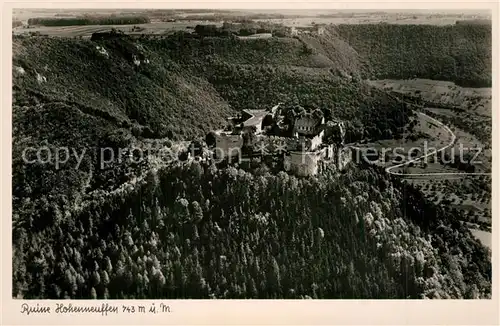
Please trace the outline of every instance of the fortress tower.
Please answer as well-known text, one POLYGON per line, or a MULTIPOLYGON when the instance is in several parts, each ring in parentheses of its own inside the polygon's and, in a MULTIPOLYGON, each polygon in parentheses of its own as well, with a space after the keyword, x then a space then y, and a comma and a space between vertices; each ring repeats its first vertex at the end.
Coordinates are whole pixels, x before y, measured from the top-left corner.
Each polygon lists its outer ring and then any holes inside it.
POLYGON ((241 155, 244 145, 246 155, 282 155, 285 171, 301 176, 308 176, 317 174, 320 170, 320 166, 327 164, 333 164, 341 170, 346 164, 351 156, 344 146, 345 126, 342 121, 330 121, 326 122, 322 111, 318 109, 307 113, 303 107, 297 107, 283 110, 279 104, 268 110, 245 110, 237 117, 227 119, 229 123, 227 128, 216 132, 216 142, 215 155, 219 158, 229 158, 241 155), (248 133, 257 136, 261 142, 268 142, 272 143, 279 139, 285 144, 280 147, 279 153, 272 150, 268 153, 258 154, 255 149, 245 144, 245 140, 253 137, 249 137, 248 133), (278 128, 273 130, 273 125, 278 128), (287 125, 282 126, 283 122, 287 125))

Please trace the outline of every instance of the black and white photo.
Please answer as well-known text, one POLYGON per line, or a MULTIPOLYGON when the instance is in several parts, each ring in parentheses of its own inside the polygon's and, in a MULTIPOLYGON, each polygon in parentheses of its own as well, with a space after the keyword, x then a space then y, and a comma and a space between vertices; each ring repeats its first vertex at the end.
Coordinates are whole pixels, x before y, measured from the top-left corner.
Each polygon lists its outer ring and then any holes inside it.
POLYGON ((165 9, 18 9, 12 11, 12 299, 101 299, 164 299, 492 299, 492 12, 475 10, 273 10, 165 9))

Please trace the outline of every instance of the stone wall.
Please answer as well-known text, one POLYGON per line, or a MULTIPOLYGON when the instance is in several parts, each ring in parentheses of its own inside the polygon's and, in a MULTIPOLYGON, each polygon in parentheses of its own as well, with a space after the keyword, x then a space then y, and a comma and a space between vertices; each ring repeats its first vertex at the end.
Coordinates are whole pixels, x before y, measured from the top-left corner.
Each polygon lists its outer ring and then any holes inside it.
POLYGON ((274 149, 279 149, 289 151, 311 151, 315 150, 320 147, 323 141, 323 131, 320 134, 312 138, 308 138, 301 136, 297 138, 293 137, 262 136, 257 137, 256 143, 263 143, 270 154, 274 149))
POLYGON ((319 134, 312 138, 310 143, 310 147, 307 148, 307 150, 316 150, 322 143, 323 139, 324 131, 321 131, 319 134))
POLYGON ((243 144, 243 139, 241 135, 222 134, 218 134, 216 137, 216 144, 215 153, 214 153, 217 158, 224 158, 228 156, 232 157, 240 155, 243 144))
POLYGON ((318 162, 321 158, 321 152, 298 152, 292 151, 289 155, 285 157, 284 164, 285 170, 290 172, 298 176, 309 176, 314 175, 318 173, 318 162))
POLYGON ((346 166, 348 163, 352 161, 352 152, 350 148, 346 147, 341 147, 338 152, 337 154, 338 156, 337 166, 339 170, 343 170, 346 166))

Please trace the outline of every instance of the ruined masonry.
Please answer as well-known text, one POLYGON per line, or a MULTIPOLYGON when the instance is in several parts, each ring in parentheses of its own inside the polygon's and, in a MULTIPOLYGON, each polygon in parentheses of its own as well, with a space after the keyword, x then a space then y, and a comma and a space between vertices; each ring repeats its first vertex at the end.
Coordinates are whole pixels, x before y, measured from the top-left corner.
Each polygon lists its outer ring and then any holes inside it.
POLYGON ((326 164, 334 166, 341 171, 351 159, 350 149, 344 146, 345 127, 343 121, 330 121, 326 122, 322 112, 318 110, 310 112, 299 106, 291 108, 283 108, 281 103, 268 110, 243 110, 239 116, 227 118, 228 124, 224 129, 215 132, 216 137, 215 156, 219 158, 231 159, 235 157, 256 156, 282 156, 284 170, 299 176, 308 176, 317 174, 326 164))

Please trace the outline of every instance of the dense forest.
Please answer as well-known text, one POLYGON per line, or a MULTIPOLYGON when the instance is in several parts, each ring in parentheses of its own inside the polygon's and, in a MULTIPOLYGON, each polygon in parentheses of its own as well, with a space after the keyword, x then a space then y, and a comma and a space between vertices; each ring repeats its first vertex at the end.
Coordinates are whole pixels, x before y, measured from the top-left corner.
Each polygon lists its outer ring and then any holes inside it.
POLYGON ((14 256, 14 295, 20 294, 26 298, 261 298, 472 298, 489 296, 491 292, 491 270, 487 250, 448 214, 422 199, 417 191, 391 180, 380 171, 369 168, 352 167, 343 174, 332 172, 309 179, 299 179, 286 173, 255 175, 233 167, 223 168, 195 162, 178 164, 157 172, 151 172, 146 182, 134 188, 107 196, 96 196, 84 210, 66 215, 54 208, 40 214, 36 220, 20 224, 14 231, 16 242, 14 256))
MULTIPOLYGON (((343 173, 332 171, 310 178, 298 178, 282 173, 272 173, 264 166, 254 171, 195 162, 177 162, 152 169, 148 161, 139 166, 117 161, 105 170, 99 166, 100 148, 122 149, 154 140, 168 145, 203 137, 211 130, 223 126, 226 117, 242 109, 269 108, 281 102, 322 110, 327 118, 342 118, 347 126, 346 141, 390 138, 400 133, 413 114, 410 106, 362 81, 373 72, 378 76, 387 75, 389 58, 377 50, 370 59, 365 45, 358 43, 361 29, 342 30, 342 26, 321 36, 245 40, 234 37, 196 37, 183 33, 155 38, 122 36, 101 40, 14 36, 13 43, 13 273, 13 295, 28 298, 424 298, 463 298, 490 297, 491 289, 490 253, 451 215, 423 199, 418 191, 373 167, 351 166, 343 173), (84 155, 78 169, 73 168, 78 161, 73 156, 62 168, 49 164, 26 164, 21 156, 26 147, 69 148, 84 155)), ((426 53, 431 63, 418 68, 402 60, 395 73, 401 78, 412 75, 428 79, 442 54, 437 51, 426 53)), ((482 47, 488 39, 476 37, 477 46, 465 48, 464 59, 477 50, 477 62, 488 62, 482 47)), ((465 77, 475 66, 471 65, 454 73, 440 76, 447 81, 465 77)), ((391 34, 382 27, 373 30, 373 42, 380 44, 380 33, 391 34)), ((477 85, 483 82, 480 70, 468 75, 477 85)), ((422 56, 408 48, 407 54, 416 60, 422 56)), ((479 36, 484 32, 482 26, 458 27, 476 29, 479 36)), ((386 47, 399 48, 388 38, 386 47)), ((431 36, 414 31, 425 40, 431 36)))
POLYGON ((396 79, 425 78, 439 80, 453 81, 458 85, 469 87, 491 87, 492 43, 492 24, 461 24, 446 26, 420 25, 401 25, 377 24, 375 25, 341 25, 334 27, 339 35, 363 57, 369 61, 368 69, 373 79, 392 78, 396 79))
POLYGON ((150 19, 146 16, 118 16, 114 15, 108 16, 99 16, 85 15, 83 16, 67 18, 56 18, 48 17, 36 18, 32 18, 28 19, 28 25, 56 26, 66 26, 89 25, 115 25, 138 24, 142 24, 149 23, 150 19))
POLYGON ((304 50, 304 46, 300 41, 293 39, 248 42, 225 38, 191 38, 176 35, 161 39, 135 39, 126 36, 95 42, 88 40, 35 37, 16 37, 14 41, 13 120, 14 150, 13 176, 14 202, 27 197, 37 201, 47 193, 59 198, 63 194, 72 198, 85 191, 97 188, 99 183, 89 184, 89 180, 104 174, 97 170, 98 156, 94 149, 104 147, 123 148, 132 144, 139 138, 167 138, 173 140, 190 140, 197 137, 204 137, 209 131, 223 126, 226 117, 241 109, 258 108, 270 108, 281 101, 323 109, 327 117, 345 118, 347 126, 347 141, 358 140, 364 137, 380 138, 394 134, 408 121, 412 111, 382 92, 367 86, 359 79, 349 79, 338 72, 354 69, 348 64, 327 68, 318 68, 310 58, 316 56, 304 50), (80 153, 85 149, 87 153, 79 171, 68 167, 74 165, 74 159, 58 170, 46 164, 37 168, 22 163, 22 150, 29 146, 36 148, 70 146, 80 153), (40 175, 44 175, 45 183, 38 182, 40 175))

